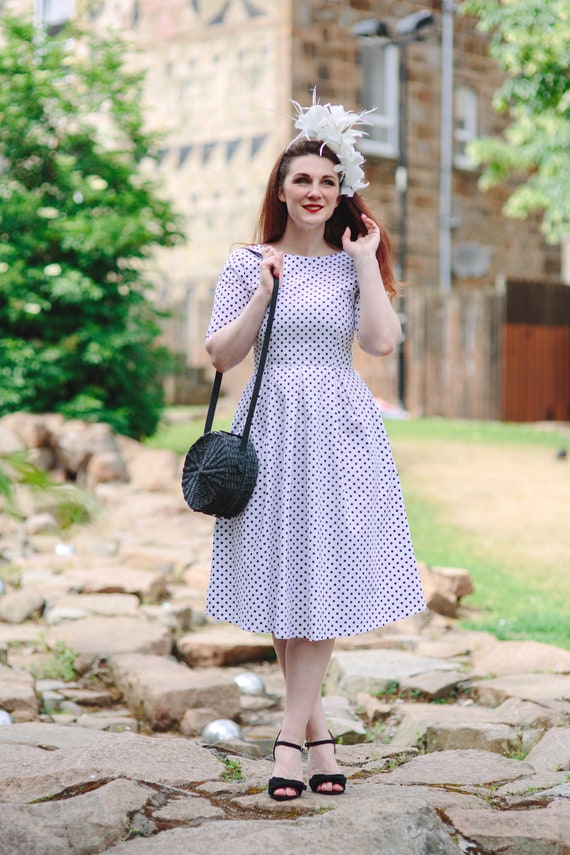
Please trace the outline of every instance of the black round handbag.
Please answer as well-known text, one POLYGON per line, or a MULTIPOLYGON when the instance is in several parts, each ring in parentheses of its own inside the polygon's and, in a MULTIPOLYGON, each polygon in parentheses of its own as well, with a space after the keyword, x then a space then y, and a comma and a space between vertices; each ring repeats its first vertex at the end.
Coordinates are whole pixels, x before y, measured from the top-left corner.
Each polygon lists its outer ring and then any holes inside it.
POLYGON ((243 433, 239 435, 223 431, 211 431, 223 375, 220 371, 216 373, 203 435, 191 446, 185 457, 182 476, 182 491, 186 502, 192 510, 224 518, 233 518, 245 508, 254 490, 258 473, 258 461, 254 446, 249 438, 249 434, 263 374, 277 297, 278 279, 274 277, 271 304, 254 386, 243 433))
POLYGON ((190 448, 185 459, 182 477, 182 488, 185 500, 192 509, 207 514, 228 518, 235 516, 244 509, 252 494, 257 480, 258 468, 257 456, 252 442, 248 439, 245 450, 241 449, 242 436, 222 431, 211 431, 202 435, 190 448))

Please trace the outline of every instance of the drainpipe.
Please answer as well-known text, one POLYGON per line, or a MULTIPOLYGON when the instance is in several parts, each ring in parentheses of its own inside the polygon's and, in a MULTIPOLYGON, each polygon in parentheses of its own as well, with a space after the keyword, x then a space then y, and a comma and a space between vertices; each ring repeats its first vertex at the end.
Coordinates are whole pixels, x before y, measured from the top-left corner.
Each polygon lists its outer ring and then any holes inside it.
POLYGON ((441 118, 440 141, 440 182, 439 205, 439 285, 442 292, 451 291, 451 242, 452 196, 453 144, 453 77, 454 3, 450 0, 442 0, 441 73, 441 118))

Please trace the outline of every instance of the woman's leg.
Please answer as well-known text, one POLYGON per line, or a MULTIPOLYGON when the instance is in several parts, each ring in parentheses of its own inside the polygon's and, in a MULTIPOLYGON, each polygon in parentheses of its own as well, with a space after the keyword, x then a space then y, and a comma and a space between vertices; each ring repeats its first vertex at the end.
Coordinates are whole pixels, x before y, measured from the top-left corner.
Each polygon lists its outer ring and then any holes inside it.
MULTIPOLYGON (((321 687, 334 645, 334 639, 314 642, 304 639, 273 639, 278 659, 284 675, 286 688, 283 721, 280 738, 301 746, 306 738, 321 739, 329 736, 320 696, 321 687)), ((274 776, 297 780, 301 779, 302 768, 300 754, 295 749, 279 746, 275 751, 276 760, 274 776)), ((317 752, 314 764, 321 766, 330 752, 331 746, 319 746, 311 751, 317 752)), ((327 764, 327 769, 313 769, 313 771, 335 772, 337 767, 333 757, 327 764)), ((292 789, 277 790, 277 795, 293 795, 292 789)), ((323 785, 324 791, 332 789, 332 785, 323 785)))

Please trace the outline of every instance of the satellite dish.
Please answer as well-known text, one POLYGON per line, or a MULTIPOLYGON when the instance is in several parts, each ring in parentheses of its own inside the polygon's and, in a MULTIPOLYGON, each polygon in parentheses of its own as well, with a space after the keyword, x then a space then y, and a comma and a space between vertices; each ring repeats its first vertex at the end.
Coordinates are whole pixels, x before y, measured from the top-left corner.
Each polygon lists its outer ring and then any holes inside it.
POLYGON ((491 250, 476 242, 467 242, 460 243, 453 248, 452 255, 452 273, 459 278, 474 278, 482 277, 489 270, 491 258, 491 250))

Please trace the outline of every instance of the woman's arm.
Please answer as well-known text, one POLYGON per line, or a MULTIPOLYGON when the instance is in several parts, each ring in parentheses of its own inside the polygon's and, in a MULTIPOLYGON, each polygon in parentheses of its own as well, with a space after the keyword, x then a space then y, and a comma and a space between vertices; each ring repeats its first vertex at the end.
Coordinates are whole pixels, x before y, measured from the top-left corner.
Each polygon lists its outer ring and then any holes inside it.
POLYGON ((400 341, 402 331, 398 316, 392 305, 384 286, 375 254, 380 240, 380 230, 376 222, 363 214, 362 219, 368 230, 367 235, 361 235, 354 242, 350 238, 350 232, 348 228, 343 237, 343 248, 351 257, 355 265, 360 298, 360 313, 358 339, 360 346, 365 352, 375 356, 385 356, 392 352, 400 341))
POLYGON ((207 340, 205 348, 216 371, 225 372, 241 362, 248 354, 256 338, 272 296, 274 274, 281 275, 283 259, 282 254, 270 247, 264 247, 262 251, 262 260, 259 267, 260 283, 249 302, 239 316, 212 334, 207 340))
POLYGON ((216 371, 225 372, 241 362, 248 354, 256 338, 270 300, 267 296, 265 290, 260 286, 255 292, 252 298, 240 316, 208 337, 205 348, 216 371))

